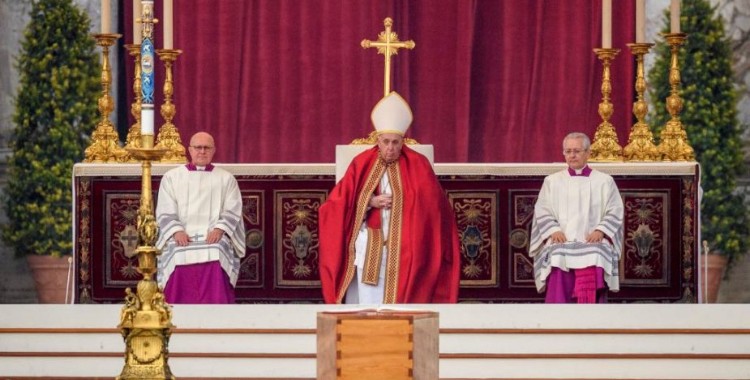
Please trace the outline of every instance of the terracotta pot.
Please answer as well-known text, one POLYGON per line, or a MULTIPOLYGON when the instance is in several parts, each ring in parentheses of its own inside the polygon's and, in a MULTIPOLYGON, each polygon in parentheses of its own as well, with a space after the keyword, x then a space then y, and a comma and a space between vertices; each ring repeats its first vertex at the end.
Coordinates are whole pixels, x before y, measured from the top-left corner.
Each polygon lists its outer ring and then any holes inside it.
POLYGON ((701 272, 702 279, 700 285, 704 300, 708 303, 716 303, 718 298, 718 294, 721 282, 724 275, 728 260, 726 256, 716 254, 700 255, 699 262, 699 269, 701 272), (705 262, 707 259, 707 274, 704 268, 705 262))
MULTIPOLYGON (((27 260, 30 267, 35 284, 39 303, 65 303, 66 289, 70 289, 71 293, 67 297, 72 299, 72 290, 68 285, 66 288, 70 267, 72 264, 72 256, 55 257, 44 255, 28 255, 27 260)), ((71 276, 70 280, 72 280, 72 272, 71 276)))

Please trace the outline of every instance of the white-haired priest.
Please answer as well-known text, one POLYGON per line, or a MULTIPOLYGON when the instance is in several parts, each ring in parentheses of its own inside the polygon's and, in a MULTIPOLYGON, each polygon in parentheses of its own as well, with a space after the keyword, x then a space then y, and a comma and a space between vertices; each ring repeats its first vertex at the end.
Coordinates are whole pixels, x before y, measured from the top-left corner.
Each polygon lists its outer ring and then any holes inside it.
POLYGON ((619 291, 618 265, 622 247, 624 207, 618 188, 610 175, 591 169, 587 163, 590 152, 590 139, 584 133, 572 132, 563 139, 563 152, 568 168, 546 177, 536 202, 530 242, 529 254, 534 260, 534 272, 537 289, 540 293, 546 291, 545 299, 546 303, 607 303, 607 291, 619 291))
POLYGON ((170 303, 196 304, 201 303, 235 303, 234 287, 238 278, 241 258, 245 256, 245 232, 242 214, 242 200, 237 181, 231 173, 211 164, 216 149, 213 137, 206 132, 199 132, 191 137, 189 148, 191 163, 167 171, 162 178, 160 185, 156 213, 160 234, 157 245, 163 252, 158 258, 158 268, 157 281, 164 292, 166 301, 170 303))
POLYGON ((418 303, 456 303, 458 296, 460 255, 455 218, 445 193, 438 181, 430 163, 426 157, 404 145, 404 135, 413 120, 411 110, 405 100, 393 91, 374 107, 371 118, 377 133, 377 145, 356 156, 319 211, 320 251, 320 274, 324 300, 329 303, 365 304, 418 303))

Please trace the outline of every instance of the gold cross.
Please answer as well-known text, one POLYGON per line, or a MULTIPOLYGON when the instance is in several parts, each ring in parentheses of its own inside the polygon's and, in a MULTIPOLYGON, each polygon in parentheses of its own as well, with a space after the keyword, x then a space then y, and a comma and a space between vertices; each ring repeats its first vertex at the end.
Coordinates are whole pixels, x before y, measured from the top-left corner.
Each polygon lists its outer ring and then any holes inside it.
POLYGON ((371 41, 366 39, 362 40, 361 45, 364 48, 376 47, 378 50, 378 54, 383 54, 385 57, 385 68, 384 91, 384 96, 387 96, 390 92, 390 70, 391 56, 396 55, 399 48, 413 49, 416 45, 412 40, 400 42, 396 33, 391 31, 391 27, 393 23, 392 19, 389 17, 384 20, 385 31, 379 33, 377 41, 371 41))

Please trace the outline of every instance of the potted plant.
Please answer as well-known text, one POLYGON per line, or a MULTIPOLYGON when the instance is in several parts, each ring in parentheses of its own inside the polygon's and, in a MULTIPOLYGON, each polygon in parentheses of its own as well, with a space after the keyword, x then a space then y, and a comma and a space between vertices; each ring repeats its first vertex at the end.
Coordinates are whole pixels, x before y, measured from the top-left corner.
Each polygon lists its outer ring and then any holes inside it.
MULTIPOLYGON (((9 221, 1 227, 2 240, 14 250, 16 257, 28 257, 31 267, 39 260, 62 259, 63 268, 67 270, 72 249, 71 178, 73 164, 82 159, 87 140, 97 121, 97 96, 101 89, 97 81, 100 71, 94 41, 89 34, 90 21, 87 15, 73 4, 72 0, 38 0, 33 2, 29 22, 24 33, 21 52, 16 61, 20 82, 15 100, 14 127, 10 142, 12 154, 8 161, 7 184, 2 199, 9 221)), ((39 293, 40 302, 61 302, 64 300, 51 300, 39 293)), ((63 279, 62 294, 66 291, 63 279)), ((43 268, 50 268, 50 264, 43 264, 43 268)))
MULTIPOLYGON (((681 28, 688 36, 678 55, 682 86, 680 94, 684 102, 684 108, 680 117, 701 168, 701 186, 703 190, 701 206, 701 239, 707 243, 710 253, 718 255, 718 266, 723 262, 728 268, 739 257, 747 252, 750 228, 745 197, 736 186, 736 178, 744 169, 741 135, 745 127, 738 122, 737 94, 732 81, 732 53, 730 43, 724 32, 724 22, 707 0, 686 0, 682 3, 681 28)), ((657 44, 655 64, 649 75, 652 125, 658 133, 670 117, 664 104, 670 90, 669 79, 670 54, 668 45, 663 42, 657 44)), ((725 268, 718 267, 719 279, 708 279, 708 283, 719 284, 725 268)), ((718 289, 707 289, 709 302, 715 300, 718 289)), ((667 25, 669 19, 667 14, 664 19, 667 25)))

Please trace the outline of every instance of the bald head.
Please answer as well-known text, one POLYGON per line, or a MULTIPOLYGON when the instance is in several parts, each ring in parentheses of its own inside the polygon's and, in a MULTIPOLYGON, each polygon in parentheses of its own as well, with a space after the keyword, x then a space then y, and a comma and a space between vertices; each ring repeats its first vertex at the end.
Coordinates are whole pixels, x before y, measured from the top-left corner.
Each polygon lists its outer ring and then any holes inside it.
POLYGON ((205 145, 205 143, 210 143, 211 146, 214 146, 214 139, 209 133, 201 131, 196 133, 192 136, 190 141, 190 145, 205 145))
POLYGON ((215 152, 215 145, 213 137, 208 132, 197 132, 191 137, 190 142, 189 150, 192 161, 193 164, 197 166, 206 166, 211 162, 215 152))

